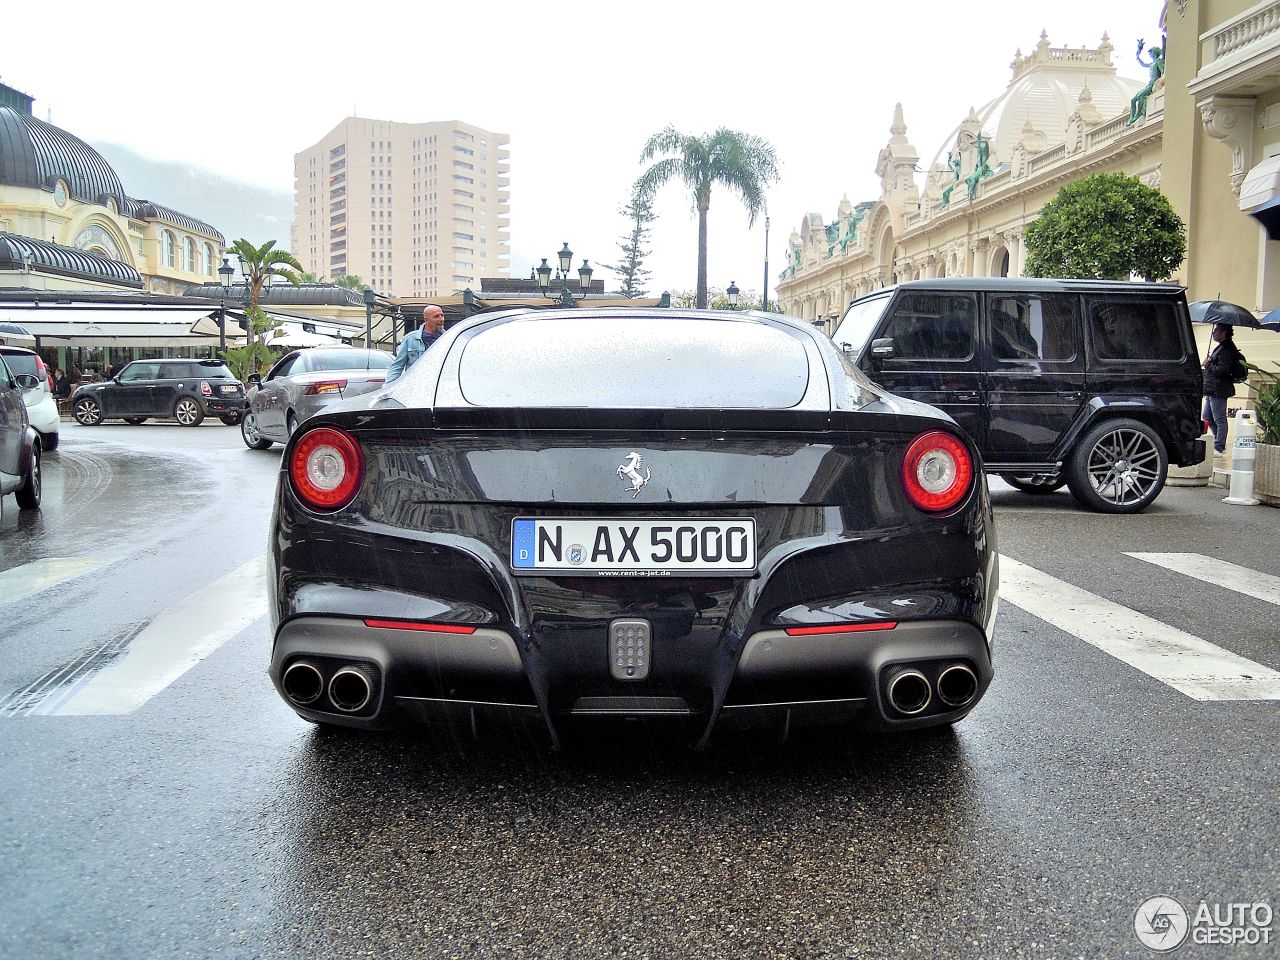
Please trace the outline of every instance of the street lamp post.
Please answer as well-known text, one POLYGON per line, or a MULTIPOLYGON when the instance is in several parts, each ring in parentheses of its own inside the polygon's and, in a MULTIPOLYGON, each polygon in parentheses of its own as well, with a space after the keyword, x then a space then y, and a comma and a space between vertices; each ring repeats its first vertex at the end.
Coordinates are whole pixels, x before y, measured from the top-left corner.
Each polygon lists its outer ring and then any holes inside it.
POLYGON ((731 281, 730 285, 726 289, 726 293, 730 310, 735 310, 739 299, 740 291, 735 281, 731 281))
POLYGON ((547 264, 547 258, 542 258, 541 265, 535 270, 539 291, 544 297, 551 300, 558 300, 565 306, 572 306, 578 301, 584 299, 590 291, 590 284, 593 271, 585 259, 578 271, 581 294, 575 298, 568 286, 568 276, 573 254, 566 241, 558 253, 559 269, 555 277, 562 281, 562 291, 557 295, 552 296, 550 292, 553 268, 547 264))
POLYGON ((220 278, 222 290, 222 295, 220 299, 219 328, 219 351, 226 352, 226 331, 225 327, 226 317, 226 299, 230 293, 231 283, 235 270, 229 264, 228 258, 224 257, 218 271, 220 278))
POLYGON ((375 302, 375 293, 371 288, 366 286, 363 291, 363 298, 366 309, 366 326, 365 349, 371 349, 372 310, 375 302))
POLYGON ((761 309, 767 312, 769 308, 768 294, 769 282, 768 249, 770 220, 766 215, 765 226, 764 271, 764 276, 762 288, 762 302, 761 309))

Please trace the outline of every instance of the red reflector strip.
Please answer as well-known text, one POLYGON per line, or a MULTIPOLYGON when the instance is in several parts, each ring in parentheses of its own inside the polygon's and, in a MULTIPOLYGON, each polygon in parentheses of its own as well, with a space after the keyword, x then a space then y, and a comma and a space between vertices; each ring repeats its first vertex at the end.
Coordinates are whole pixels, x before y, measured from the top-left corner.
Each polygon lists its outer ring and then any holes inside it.
POLYGON ((790 636, 799 636, 846 633, 891 630, 897 626, 897 621, 883 622, 835 624, 807 627, 785 628, 786 634, 790 636))
POLYGON ((451 624, 425 623, 421 622, 401 620, 373 619, 364 619, 365 626, 376 628, 409 630, 470 635, 476 632, 477 627, 451 624))

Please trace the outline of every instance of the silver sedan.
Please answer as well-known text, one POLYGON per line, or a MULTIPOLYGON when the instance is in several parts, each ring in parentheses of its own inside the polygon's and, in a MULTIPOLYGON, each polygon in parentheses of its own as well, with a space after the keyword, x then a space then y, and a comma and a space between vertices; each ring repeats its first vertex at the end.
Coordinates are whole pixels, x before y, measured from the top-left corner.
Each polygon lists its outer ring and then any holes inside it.
POLYGON ((329 405, 343 399, 380 389, 384 384, 386 371, 393 358, 387 352, 348 347, 298 349, 282 357, 259 382, 256 375, 250 376, 246 411, 241 421, 242 439, 251 449, 264 449, 276 442, 285 443, 300 423, 329 405))

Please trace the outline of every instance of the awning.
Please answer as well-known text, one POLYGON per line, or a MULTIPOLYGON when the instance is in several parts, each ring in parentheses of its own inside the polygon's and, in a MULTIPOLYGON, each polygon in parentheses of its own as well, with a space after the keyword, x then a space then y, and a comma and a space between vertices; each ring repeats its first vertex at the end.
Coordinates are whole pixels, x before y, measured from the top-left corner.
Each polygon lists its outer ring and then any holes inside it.
MULTIPOLYGON (((19 324, 39 339, 42 347, 174 347, 208 345, 218 339, 218 309, 205 306, 140 308, 24 307, 0 306, 0 321, 19 324)), ((239 326, 229 319, 227 327, 228 341, 234 340, 233 334, 243 336, 239 326)))
POLYGON ((1266 159, 1251 169, 1246 175, 1239 192, 1239 209, 1248 212, 1280 196, 1280 155, 1266 159))

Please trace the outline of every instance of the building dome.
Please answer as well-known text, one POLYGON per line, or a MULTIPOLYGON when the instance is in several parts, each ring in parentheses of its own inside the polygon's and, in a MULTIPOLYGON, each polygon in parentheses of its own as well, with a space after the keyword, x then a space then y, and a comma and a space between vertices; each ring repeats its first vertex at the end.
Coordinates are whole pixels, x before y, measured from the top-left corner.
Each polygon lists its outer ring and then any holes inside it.
POLYGON ((65 181, 70 196, 85 203, 105 204, 107 197, 115 197, 119 204, 125 197, 123 186, 113 168, 99 153, 83 141, 61 129, 10 107, 0 107, 0 185, 52 189, 59 178, 65 181))
MULTIPOLYGON (((1098 48, 1051 48, 1046 34, 1042 32, 1040 41, 1030 56, 1023 57, 1018 51, 1012 64, 1013 77, 1003 94, 974 111, 984 136, 991 142, 991 166, 1009 161, 1028 124, 1045 136, 1045 148, 1053 148, 1064 141, 1069 118, 1079 108, 1084 90, 1102 117, 1109 119, 1128 109, 1130 98, 1144 85, 1140 81, 1117 76, 1111 57, 1114 48, 1105 33, 1098 48)), ((956 147, 963 123, 953 129, 932 159, 929 170, 946 166, 946 155, 956 147)))

